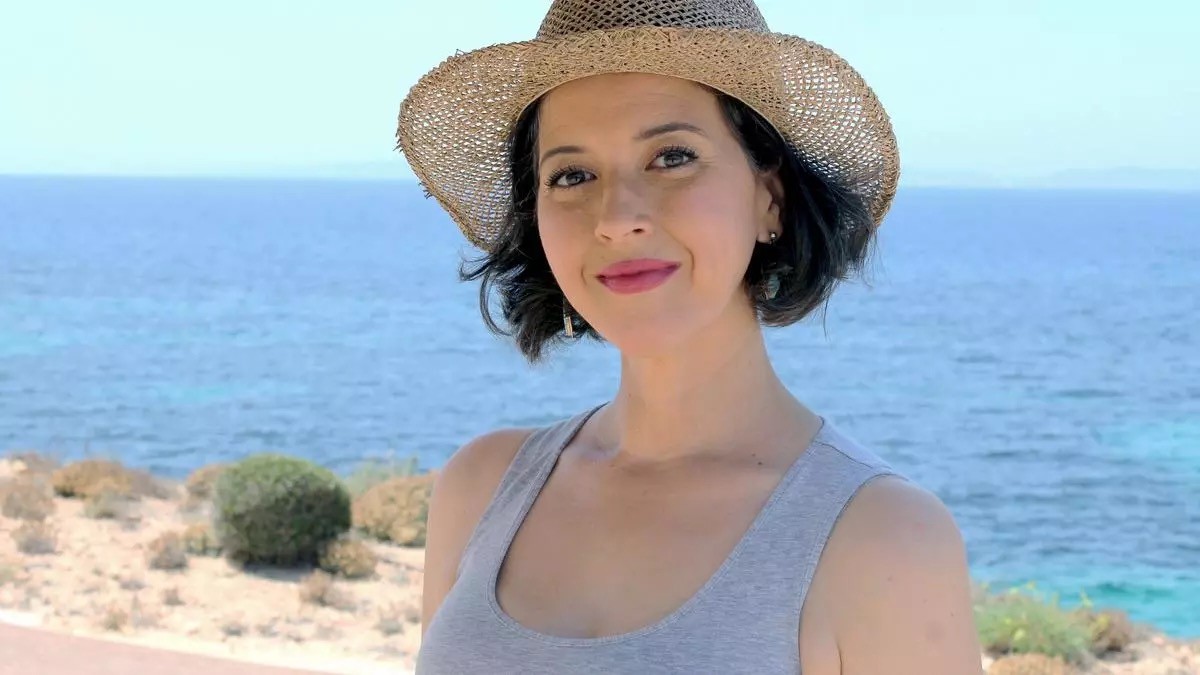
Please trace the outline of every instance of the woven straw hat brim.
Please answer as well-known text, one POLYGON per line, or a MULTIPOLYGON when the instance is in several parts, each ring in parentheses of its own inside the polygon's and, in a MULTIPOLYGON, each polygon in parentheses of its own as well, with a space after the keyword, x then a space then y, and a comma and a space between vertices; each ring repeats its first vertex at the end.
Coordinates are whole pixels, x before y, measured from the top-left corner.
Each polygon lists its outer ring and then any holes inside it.
POLYGON ((492 46, 451 56, 420 79, 400 106, 396 143, 425 190, 442 205, 472 244, 489 251, 498 237, 511 200, 511 183, 506 144, 511 128, 522 111, 545 92, 568 81, 601 73, 634 72, 673 76, 698 82, 740 99, 768 120, 808 161, 811 167, 864 197, 876 224, 881 224, 895 195, 899 174, 897 142, 887 113, 857 71, 833 51, 801 37, 750 30, 639 27, 592 31, 492 46))

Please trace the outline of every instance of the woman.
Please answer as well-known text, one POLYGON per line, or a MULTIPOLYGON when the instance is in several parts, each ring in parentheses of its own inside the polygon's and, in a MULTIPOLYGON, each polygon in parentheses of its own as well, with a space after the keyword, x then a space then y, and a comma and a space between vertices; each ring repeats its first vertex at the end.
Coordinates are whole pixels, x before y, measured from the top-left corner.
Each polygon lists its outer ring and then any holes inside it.
POLYGON ((899 167, 890 123, 871 91, 842 59, 810 41, 770 33, 752 1, 559 0, 550 8, 536 40, 456 55, 422 78, 401 107, 399 144, 422 183, 486 255, 463 279, 482 279, 483 314, 492 330, 511 336, 531 362, 549 345, 591 336, 621 351, 620 386, 612 400, 541 428, 494 430, 463 445, 438 476, 429 512, 419 673, 799 673, 807 675, 958 675, 980 671, 963 540, 944 504, 790 394, 772 369, 760 326, 795 324, 827 300, 836 283, 861 267, 895 190, 899 167), (498 288, 508 330, 491 320, 487 299, 498 288))

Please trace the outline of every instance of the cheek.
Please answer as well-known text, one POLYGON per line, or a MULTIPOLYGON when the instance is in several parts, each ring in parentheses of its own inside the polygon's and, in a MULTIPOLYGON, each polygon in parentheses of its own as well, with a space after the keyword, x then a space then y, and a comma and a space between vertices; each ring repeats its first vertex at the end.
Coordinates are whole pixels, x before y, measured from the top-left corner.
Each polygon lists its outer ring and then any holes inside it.
POLYGON ((545 209, 538 207, 538 235, 550 268, 561 287, 570 289, 574 284, 574 279, 571 275, 571 270, 578 272, 582 263, 585 245, 580 241, 578 236, 571 234, 577 230, 563 220, 563 215, 551 206, 545 209))
POLYGON ((751 197, 727 183, 721 184, 699 184, 673 194, 662 203, 662 213, 666 214, 673 236, 686 245, 697 259, 697 274, 704 276, 711 274, 718 279, 742 274, 751 251, 755 234, 748 203, 751 197))

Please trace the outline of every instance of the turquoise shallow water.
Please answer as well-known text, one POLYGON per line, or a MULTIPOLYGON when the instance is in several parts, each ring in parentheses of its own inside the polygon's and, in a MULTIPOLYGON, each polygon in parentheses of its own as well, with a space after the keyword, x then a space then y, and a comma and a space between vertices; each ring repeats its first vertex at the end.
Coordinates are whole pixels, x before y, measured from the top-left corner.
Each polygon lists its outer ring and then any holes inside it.
MULTIPOLYGON (((418 453, 424 466, 437 467, 468 437, 499 425, 540 424, 606 400, 616 388, 616 354, 602 344, 571 347, 540 368, 528 368, 512 349, 485 333, 476 310, 476 287, 456 283, 453 270, 464 247, 455 227, 413 183, 9 178, 0 180, 0 450, 35 447, 80 457, 85 451, 115 454, 136 465, 179 476, 200 464, 268 449, 298 454, 344 471, 370 455, 418 453)), ((780 374, 796 394, 938 494, 951 507, 965 535, 974 576, 998 585, 1035 582, 1068 602, 1082 590, 1099 604, 1116 604, 1176 635, 1200 635, 1200 222, 1200 194, 902 190, 882 231, 870 289, 860 283, 840 288, 824 317, 766 335, 780 374)))

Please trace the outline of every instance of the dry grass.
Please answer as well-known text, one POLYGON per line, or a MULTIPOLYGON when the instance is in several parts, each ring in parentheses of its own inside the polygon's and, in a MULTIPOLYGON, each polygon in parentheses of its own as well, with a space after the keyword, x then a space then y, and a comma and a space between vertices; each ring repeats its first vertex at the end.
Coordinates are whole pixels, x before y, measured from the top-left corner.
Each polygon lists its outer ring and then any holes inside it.
POLYGON ((130 618, 130 622, 133 628, 155 628, 160 626, 161 617, 158 613, 152 609, 143 607, 137 595, 134 595, 131 600, 130 618))
POLYGON ((204 466, 192 472, 186 479, 184 485, 189 499, 192 503, 196 503, 211 499, 216 481, 229 465, 225 463, 217 463, 204 466))
POLYGON ((107 631, 119 632, 124 630, 130 623, 130 616, 128 611, 118 602, 111 602, 105 609, 101 615, 99 621, 100 627, 107 631))
POLYGON ((357 607, 357 603, 352 594, 346 591, 336 584, 333 576, 321 570, 317 570, 300 581, 299 587, 299 596, 302 602, 337 609, 342 611, 353 612, 357 607))
POLYGON ((248 629, 243 620, 239 617, 228 617, 221 622, 220 630, 226 637, 238 637, 246 634, 248 629))
POLYGON ((403 632, 406 624, 419 623, 421 619, 419 609, 410 603, 392 603, 378 611, 377 616, 376 629, 385 635, 395 635, 403 632))
POLYGON ((50 523, 43 521, 25 521, 11 534, 17 545, 18 550, 29 555, 49 555, 57 552, 57 531, 50 523))
POLYGON ((86 498, 106 491, 134 499, 140 498, 171 499, 177 495, 175 487, 168 482, 142 470, 129 469, 117 461, 106 459, 85 459, 65 466, 53 472, 51 479, 55 493, 64 497, 86 498))
POLYGON ((428 507, 435 475, 430 473, 413 476, 396 477, 373 486, 352 502, 352 514, 354 527, 372 537, 404 546, 424 546, 425 541, 428 507))
POLYGON ((126 576, 118 576, 118 587, 126 591, 139 591, 146 588, 146 583, 140 576, 128 575, 126 576))
POLYGON ((372 549, 363 541, 347 537, 336 540, 327 545, 321 554, 319 564, 321 569, 334 575, 349 579, 362 579, 374 576, 378 560, 372 549))
POLYGON ((30 475, 24 475, 18 478, 0 484, 0 514, 9 518, 33 521, 43 521, 53 515, 56 507, 51 490, 45 479, 30 475))
POLYGON ((180 536, 188 553, 203 556, 218 556, 221 552, 221 547, 211 523, 204 522, 190 524, 181 532, 180 536))
POLYGON ((184 541, 177 532, 167 532, 154 539, 147 548, 147 563, 151 569, 166 570, 177 570, 186 568, 188 564, 188 556, 184 541))
POLYGON ((1091 648, 1094 655, 1102 655, 1112 652, 1120 652, 1125 650, 1136 640, 1136 629, 1127 612, 1117 609, 1103 609, 1097 610, 1089 608, 1079 612, 1081 617, 1091 628, 1092 635, 1091 648))
POLYGON ((181 606, 185 604, 177 587, 171 587, 163 590, 161 594, 161 601, 166 606, 181 606))
POLYGON ((1040 654, 1019 654, 1003 657, 994 662, 988 669, 988 675, 1070 675, 1076 671, 1060 657, 1051 657, 1040 654))
POLYGON ((96 519, 110 519, 126 521, 132 520, 136 514, 136 504, 133 499, 128 493, 124 493, 118 483, 105 480, 96 487, 96 492, 89 494, 86 498, 84 512, 86 516, 96 519))
POLYGON ((21 475, 30 476, 47 476, 62 465, 61 458, 54 454, 35 450, 10 452, 7 456, 8 459, 20 462, 22 466, 21 475))
POLYGON ((15 585, 20 581, 22 568, 15 563, 5 560, 0 560, 0 588, 9 585, 15 585))

